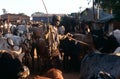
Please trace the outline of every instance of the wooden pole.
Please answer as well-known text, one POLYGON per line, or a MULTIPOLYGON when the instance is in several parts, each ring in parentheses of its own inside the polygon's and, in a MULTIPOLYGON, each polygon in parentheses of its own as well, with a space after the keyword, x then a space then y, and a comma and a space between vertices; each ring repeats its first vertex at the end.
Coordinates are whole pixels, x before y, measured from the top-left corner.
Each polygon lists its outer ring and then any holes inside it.
POLYGON ((46 13, 47 13, 48 23, 49 25, 49 18, 47 9, 45 4, 43 0, 42 1, 42 2, 44 6, 46 13))

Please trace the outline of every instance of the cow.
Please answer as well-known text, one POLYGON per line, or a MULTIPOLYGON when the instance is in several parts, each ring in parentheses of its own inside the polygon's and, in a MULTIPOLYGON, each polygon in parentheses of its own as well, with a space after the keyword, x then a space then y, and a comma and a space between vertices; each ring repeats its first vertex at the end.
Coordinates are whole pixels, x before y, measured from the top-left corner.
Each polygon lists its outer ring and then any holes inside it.
POLYGON ((15 53, 18 51, 13 51, 15 52, 8 50, 10 51, 6 50, 3 50, 5 51, 1 50, 0 53, 0 79, 11 79, 26 78, 30 73, 29 68, 26 66, 22 64, 22 58, 24 55, 23 53, 17 54, 19 53, 15 53))
POLYGON ((22 35, 26 32, 27 32, 27 29, 25 25, 18 25, 18 27, 17 25, 15 29, 14 32, 15 30, 15 35, 21 36, 22 35))
POLYGON ((118 41, 117 40, 117 39, 114 35, 110 34, 112 35, 103 34, 99 35, 92 33, 93 41, 94 45, 96 49, 103 53, 113 53, 118 46, 120 45, 118 41))
POLYGON ((42 75, 44 76, 40 76, 38 75, 33 78, 35 79, 64 79, 63 74, 62 76, 62 71, 58 69, 54 68, 49 68, 51 69, 47 69, 49 70, 47 71, 42 75))
POLYGON ((14 46, 21 47, 22 48, 22 52, 26 53, 25 54, 23 58, 23 60, 24 64, 29 65, 30 65, 29 59, 30 60, 31 59, 30 52, 32 47, 31 44, 32 42, 30 33, 25 33, 21 36, 14 35, 10 33, 7 34, 6 35, 5 33, 4 38, 9 39, 11 39, 13 42, 14 46))
POLYGON ((11 38, 1 37, 0 40, 0 78, 3 79, 10 79, 8 78, 13 79, 18 79, 20 77, 26 77, 28 76, 30 72, 29 73, 29 68, 23 65, 22 60, 22 59, 24 55, 24 53, 22 53, 22 48, 14 44, 13 40, 11 38))
POLYGON ((3 37, 1 38, 0 39, 0 50, 2 50, 13 51, 13 53, 16 49, 16 51, 20 49, 21 49, 20 52, 16 53, 19 54, 22 52, 22 48, 16 45, 14 45, 14 43, 12 39, 10 38, 3 37))
MULTIPOLYGON (((48 66, 49 68, 50 62, 50 58, 48 46, 45 39, 41 38, 40 37, 37 41, 36 39, 35 47, 37 51, 36 50, 37 56, 37 65, 39 72, 41 69, 41 74, 43 69, 44 72, 44 68, 45 70, 48 66)), ((32 61, 33 63, 34 66, 34 61, 32 61)), ((33 54, 33 53, 32 52, 32 54, 33 54)), ((34 58, 33 57, 33 59, 34 59, 34 58)))
MULTIPOLYGON (((61 52, 63 52, 64 56, 63 61, 63 65, 65 69, 65 70, 70 71, 71 71, 71 69, 74 71, 79 71, 79 69, 80 63, 83 57, 87 54, 92 52, 93 51, 94 51, 91 45, 87 43, 82 40, 78 40, 81 38, 77 39, 76 36, 78 36, 73 34, 73 37, 70 36, 69 38, 69 36, 64 39, 60 40, 60 44, 59 49, 60 47, 61 52)), ((90 42, 90 39, 89 40, 90 42)))
POLYGON ((105 32, 103 32, 102 28, 100 28, 97 30, 90 29, 89 27, 86 27, 87 33, 83 35, 82 33, 82 35, 80 34, 76 35, 77 39, 79 39, 88 42, 86 43, 91 43, 91 44, 94 48, 94 49, 99 51, 103 53, 110 53, 114 52, 115 49, 120 45, 118 39, 119 41, 119 34, 120 32, 117 30, 118 31, 114 31, 117 33, 112 32, 109 34, 105 32), (91 38, 93 41, 94 42, 91 42, 91 38), (117 35, 117 39, 116 37, 117 35))
POLYGON ((5 34, 4 37, 12 40, 14 44, 14 45, 19 46, 21 46, 24 41, 22 37, 16 35, 10 34, 5 34))
POLYGON ((49 60, 49 56, 48 49, 49 51, 48 46, 47 42, 48 43, 47 41, 46 43, 45 34, 44 26, 42 26, 36 25, 38 26, 34 26, 31 28, 32 36, 32 45, 31 43, 32 48, 30 54, 32 58, 32 68, 31 68, 34 72, 35 68, 34 70, 35 63, 34 65, 35 61, 34 55, 35 57, 34 52, 34 51, 36 47, 37 59, 37 66, 39 69, 36 70, 40 70, 40 68, 38 67, 42 67, 46 62, 47 64, 46 60, 49 60), (40 63, 41 65, 42 66, 39 65, 40 63))
POLYGON ((115 55, 106 54, 100 53, 102 54, 98 53, 92 52, 94 53, 88 54, 86 55, 81 62, 80 71, 80 79, 90 79, 93 75, 97 74, 101 71, 102 71, 106 72, 110 74, 116 78, 119 77, 120 73, 120 65, 119 67, 120 63, 120 57, 115 55))
MULTIPOLYGON (((32 60, 32 64, 34 67, 34 60, 35 62, 34 55, 34 49, 36 48, 37 57, 37 61, 41 63, 39 63, 41 68, 42 69, 43 69, 50 66, 54 66, 59 67, 57 66, 61 64, 60 55, 60 54, 56 47, 57 47, 56 44, 57 46, 56 42, 53 42, 53 40, 56 41, 54 40, 55 34, 54 36, 53 32, 50 31, 51 29, 48 30, 44 25, 38 25, 40 26, 34 27, 31 29, 33 35, 32 36, 32 41, 33 39, 32 46, 31 54, 32 60), (54 48, 55 46, 55 50, 54 48), (42 68, 43 67, 45 68, 42 68)), ((34 68, 33 66, 32 70, 34 68)), ((46 27, 48 27, 47 25, 46 27)), ((38 70, 40 70, 39 68, 38 70)))
POLYGON ((90 79, 115 79, 115 77, 108 73, 103 71, 100 71, 97 75, 97 73, 93 75, 90 79))

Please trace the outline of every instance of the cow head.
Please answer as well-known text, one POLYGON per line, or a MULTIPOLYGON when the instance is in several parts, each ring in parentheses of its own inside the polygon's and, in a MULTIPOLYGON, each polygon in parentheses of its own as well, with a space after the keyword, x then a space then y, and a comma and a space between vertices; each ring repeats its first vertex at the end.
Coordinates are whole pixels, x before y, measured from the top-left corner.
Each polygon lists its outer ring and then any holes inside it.
POLYGON ((89 78, 92 79, 115 79, 115 77, 108 73, 103 71, 100 71, 98 74, 94 75, 91 77, 89 78))
POLYGON ((7 52, 0 52, 0 79, 18 79, 20 77, 27 77, 30 73, 29 69, 27 68, 29 67, 24 66, 21 61, 21 60, 24 55, 25 54, 19 54, 19 55, 14 52, 10 52, 6 51, 7 52))

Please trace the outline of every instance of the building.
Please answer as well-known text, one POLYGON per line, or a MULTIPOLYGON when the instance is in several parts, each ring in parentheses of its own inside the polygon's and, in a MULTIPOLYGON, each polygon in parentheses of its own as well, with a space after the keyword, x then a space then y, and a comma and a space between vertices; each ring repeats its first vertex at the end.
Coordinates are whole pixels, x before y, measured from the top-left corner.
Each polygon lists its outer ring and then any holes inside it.
POLYGON ((111 14, 104 12, 103 9, 99 9, 99 12, 97 8, 96 7, 93 12, 93 9, 94 8, 86 8, 82 13, 81 11, 80 17, 80 21, 88 21, 86 22, 93 21, 98 21, 105 22, 110 20, 114 18, 115 17, 111 14))
MULTIPOLYGON (((36 12, 32 14, 32 21, 36 22, 39 21, 37 22, 41 21, 47 23, 47 22, 51 22, 52 20, 52 16, 55 14, 45 14, 40 12, 36 12)), ((54 15, 58 15, 62 17, 66 14, 56 14, 54 15)))
POLYGON ((8 13, 1 15, 1 20, 6 21, 4 20, 11 22, 17 22, 18 20, 21 21, 26 21, 26 22, 30 21, 30 17, 26 15, 22 14, 15 14, 8 13))

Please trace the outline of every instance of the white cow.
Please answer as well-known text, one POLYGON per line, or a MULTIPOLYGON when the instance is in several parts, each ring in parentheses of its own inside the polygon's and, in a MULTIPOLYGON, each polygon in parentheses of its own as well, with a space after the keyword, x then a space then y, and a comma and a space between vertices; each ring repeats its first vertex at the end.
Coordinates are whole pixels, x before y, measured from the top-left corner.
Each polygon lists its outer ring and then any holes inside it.
POLYGON ((9 51, 16 52, 17 54, 21 54, 22 50, 23 49, 18 46, 16 44, 15 46, 12 39, 4 37, 3 37, 1 38, 0 39, 0 52, 9 51))
POLYGON ((22 46, 20 45, 24 42, 24 38, 21 37, 16 35, 10 34, 5 34, 5 36, 4 37, 12 39, 12 40, 14 44, 14 45, 18 46, 22 46))

